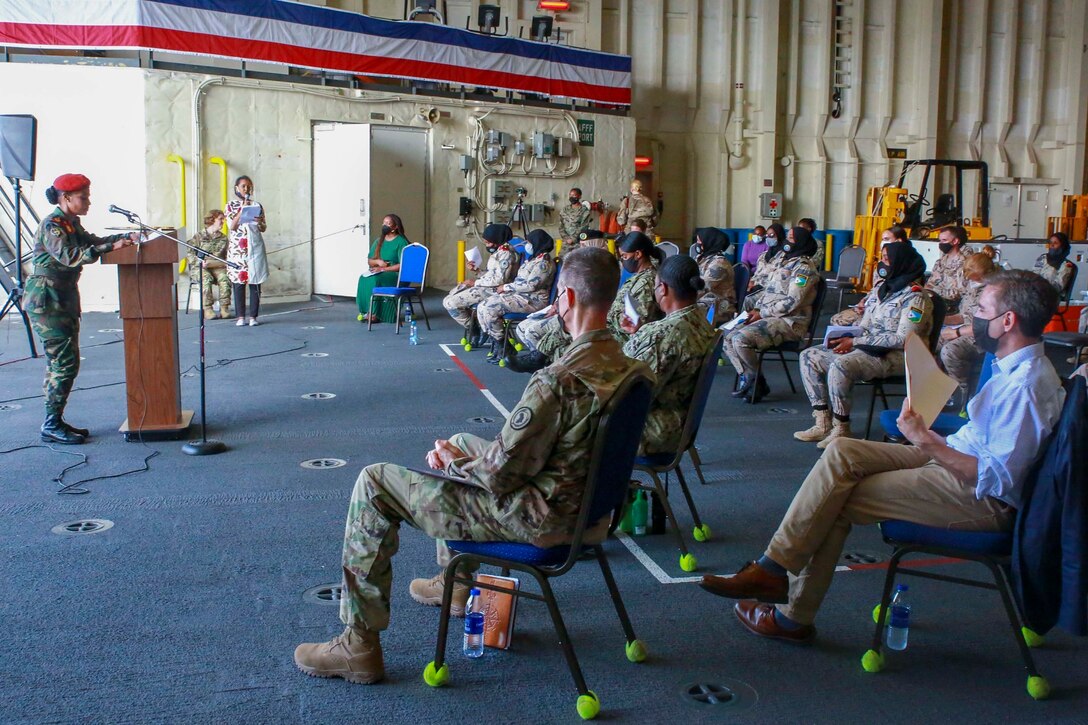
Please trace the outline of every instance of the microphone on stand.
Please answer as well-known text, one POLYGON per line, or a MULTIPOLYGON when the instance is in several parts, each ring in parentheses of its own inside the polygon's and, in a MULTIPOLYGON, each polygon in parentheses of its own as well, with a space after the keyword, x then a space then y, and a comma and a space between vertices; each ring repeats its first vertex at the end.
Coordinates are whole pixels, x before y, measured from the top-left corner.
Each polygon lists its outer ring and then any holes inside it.
POLYGON ((134 222, 138 217, 138 215, 130 211, 111 204, 108 208, 109 213, 116 213, 125 216, 130 222, 134 222))

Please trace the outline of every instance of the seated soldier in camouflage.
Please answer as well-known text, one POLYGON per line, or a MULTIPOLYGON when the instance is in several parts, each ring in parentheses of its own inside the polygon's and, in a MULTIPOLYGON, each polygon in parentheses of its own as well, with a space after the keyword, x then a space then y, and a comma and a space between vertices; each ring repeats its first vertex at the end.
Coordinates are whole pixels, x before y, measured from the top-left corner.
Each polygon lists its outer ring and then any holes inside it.
MULTIPOLYGON (((512 281, 518 269, 519 263, 518 253, 513 248, 510 243, 513 233, 510 227, 504 224, 491 224, 486 227, 482 235, 489 257, 485 271, 474 280, 466 280, 453 289, 443 300, 443 306, 454 320, 466 330, 466 337, 470 337, 469 328, 473 318, 475 306, 495 293, 499 287, 512 281)), ((472 272, 479 273, 478 268, 471 262, 467 263, 472 272)), ((472 344, 480 344, 479 339, 472 344)))
MULTIPOLYGON (((830 324, 839 326, 854 325, 862 318, 865 307, 876 302, 877 289, 884 279, 876 275, 872 289, 856 305, 847 308, 837 313, 830 318, 830 324)), ((893 226, 881 232, 881 246, 897 242, 901 242, 912 246, 904 228, 899 226, 893 226)))
MULTIPOLYGON (((652 321, 660 318, 662 314, 656 303, 653 290, 657 265, 666 257, 644 234, 633 232, 623 236, 617 245, 622 265, 631 275, 618 292, 607 315, 607 327, 622 345, 629 336, 619 325, 624 315, 625 299, 629 296, 636 312, 642 321, 652 321)), ((571 338, 553 318, 520 334, 522 341, 529 340, 531 349, 520 353, 506 361, 508 367, 516 372, 532 372, 545 366, 558 357, 570 344, 571 338)))
POLYGON ((754 310, 758 305, 759 295, 765 287, 768 280, 778 274, 784 259, 783 249, 787 234, 783 226, 777 223, 773 223, 766 228, 764 240, 768 248, 760 256, 756 267, 750 276, 747 295, 744 301, 744 310, 754 310))
POLYGON ((998 270, 990 256, 980 252, 967 257, 963 269, 968 286, 961 299, 960 312, 946 316, 938 344, 939 361, 944 370, 959 383, 966 402, 970 378, 979 367, 984 355, 974 339, 972 323, 986 278, 998 270))
POLYGON ((497 365, 502 357, 504 324, 503 316, 508 313, 533 313, 547 306, 556 267, 554 258, 555 242, 545 230, 537 229, 530 233, 525 243, 527 261, 521 265, 513 282, 498 286, 493 294, 477 306, 477 318, 481 328, 492 340, 491 349, 487 356, 488 362, 497 365))
POLYGON ((733 397, 744 398, 751 403, 758 402, 771 390, 762 375, 756 380, 755 369, 759 352, 776 346, 788 340, 799 340, 804 336, 811 317, 819 276, 811 261, 811 255, 815 252, 816 242, 808 231, 796 226, 788 234, 783 248, 783 259, 774 274, 767 277, 766 285, 744 323, 725 334, 723 349, 739 375, 738 389, 732 393, 733 397))
MULTIPOLYGON (((556 301, 557 316, 576 340, 556 363, 534 375, 496 439, 489 442, 468 433, 437 441, 426 457, 429 467, 465 482, 421 474, 387 462, 370 465, 358 477, 348 509, 343 550, 343 596, 339 615, 347 628, 330 642, 298 645, 294 656, 296 665, 306 674, 371 684, 385 677, 379 633, 388 627, 392 574, 391 559, 397 550, 400 524, 404 522, 439 540, 439 564, 449 563, 450 553, 441 540, 510 541, 548 547, 569 542, 578 517, 600 411, 629 375, 638 373, 654 379, 646 364, 629 359, 605 327, 607 309, 619 280, 614 258, 602 249, 580 249, 568 254, 560 276, 556 301)), ((444 581, 441 573, 433 579, 412 581, 409 592, 417 602, 440 605, 444 581)), ((469 590, 463 585, 454 585, 452 612, 462 617, 469 590)), ((586 543, 600 542, 607 533, 608 516, 586 531, 586 543)))
POLYGON ((1054 286, 1060 297, 1064 296, 1071 281, 1076 271, 1075 265, 1067 260, 1072 249, 1069 238, 1064 232, 1056 232, 1049 237, 1048 241, 1047 252, 1037 258, 1034 267, 1034 271, 1054 286))
POLYGON ((941 256, 934 264, 925 286, 945 299, 949 313, 958 311, 959 301, 967 287, 963 272, 963 265, 967 256, 975 252, 968 244, 968 235, 966 229, 960 225, 941 228, 938 237, 941 256))
POLYGON ((620 325, 631 335, 623 349, 629 357, 647 363, 657 377, 653 401, 645 425, 639 454, 644 456, 676 452, 702 364, 718 333, 707 321, 705 312, 696 301, 704 286, 696 261, 685 255, 676 255, 665 260, 657 273, 654 293, 657 304, 665 314, 664 319, 636 325, 624 315, 620 325))
POLYGON ((920 286, 925 270, 925 261, 912 247, 899 242, 883 246, 878 274, 886 280, 879 288, 875 302, 867 306, 859 325, 863 331, 856 337, 841 337, 828 341, 828 346, 814 345, 800 353, 800 366, 803 383, 813 409, 815 424, 808 429, 794 433, 796 440, 816 442, 822 450, 837 438, 850 437, 851 390, 855 382, 904 373, 903 347, 908 334, 912 332, 927 340, 932 324, 932 301, 920 286))
POLYGON ((195 267, 198 263, 203 264, 202 305, 205 319, 215 319, 214 307, 213 289, 218 287, 218 297, 220 305, 220 318, 226 319, 231 317, 231 306, 232 288, 226 265, 221 259, 225 259, 229 238, 222 232, 226 217, 220 209, 213 209, 204 218, 204 229, 189 241, 189 244, 218 259, 208 257, 198 262, 195 250, 188 250, 187 261, 190 277, 195 278, 201 272, 195 267))
POLYGON ((698 303, 704 314, 709 314, 710 307, 714 309, 713 326, 717 327, 731 320, 736 314, 736 294, 732 261, 725 255, 730 244, 728 237, 718 228, 708 227, 695 230, 697 250, 696 257, 699 273, 705 284, 698 303))

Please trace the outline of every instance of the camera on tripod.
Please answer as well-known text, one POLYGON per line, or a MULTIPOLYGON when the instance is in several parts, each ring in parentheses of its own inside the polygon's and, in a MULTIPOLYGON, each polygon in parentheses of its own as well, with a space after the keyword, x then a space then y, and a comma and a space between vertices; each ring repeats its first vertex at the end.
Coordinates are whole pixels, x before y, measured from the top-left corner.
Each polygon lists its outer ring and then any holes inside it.
POLYGON ((520 202, 528 193, 524 187, 516 187, 514 192, 520 202))

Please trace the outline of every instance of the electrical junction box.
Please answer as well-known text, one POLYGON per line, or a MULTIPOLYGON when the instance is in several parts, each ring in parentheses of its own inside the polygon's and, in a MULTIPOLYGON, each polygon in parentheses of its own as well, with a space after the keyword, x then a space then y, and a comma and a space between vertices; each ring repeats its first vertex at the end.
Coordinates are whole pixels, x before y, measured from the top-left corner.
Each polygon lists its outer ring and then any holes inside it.
POLYGON ((459 198, 459 216, 467 216, 472 214, 473 206, 471 198, 463 196, 459 198))
POLYGON ((760 196, 760 209, 761 218, 768 219, 782 219, 783 195, 780 193, 762 193, 760 196))
POLYGON ((487 163, 493 163, 501 159, 503 150, 499 145, 488 145, 486 148, 485 156, 487 163))
POLYGON ((501 132, 497 130, 493 129, 487 131, 486 136, 486 144, 499 144, 500 142, 501 132))
POLYGON ((555 156, 566 158, 573 156, 573 143, 572 139, 564 137, 560 137, 555 140, 555 156))
POLYGON ((486 144, 500 146, 503 150, 510 148, 513 143, 513 137, 508 133, 492 129, 487 132, 485 138, 486 144))
POLYGON ((551 158, 555 153, 555 137, 551 134, 539 132, 534 132, 533 137, 533 153, 536 158, 551 158))
POLYGON ((487 224, 510 224, 512 218, 511 211, 507 209, 499 209, 501 210, 489 211, 487 214, 487 224))
POLYGON ((472 156, 463 154, 459 159, 459 169, 463 172, 467 172, 472 170, 473 166, 473 160, 472 156))
MULTIPOLYGON (((509 180, 500 179, 492 177, 487 179, 487 196, 491 204, 497 204, 505 202, 514 193, 514 183, 509 180)), ((491 222, 494 223, 504 223, 502 222, 491 222)))
POLYGON ((526 145, 524 141, 518 140, 514 142, 514 152, 516 156, 524 156, 526 152, 526 145))

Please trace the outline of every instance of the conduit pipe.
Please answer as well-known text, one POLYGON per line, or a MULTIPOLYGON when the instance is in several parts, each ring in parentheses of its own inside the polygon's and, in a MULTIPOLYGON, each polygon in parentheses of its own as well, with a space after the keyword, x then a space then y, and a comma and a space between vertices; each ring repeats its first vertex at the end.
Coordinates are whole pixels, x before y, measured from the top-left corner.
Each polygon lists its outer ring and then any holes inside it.
POLYGON ((744 152, 744 120, 746 104, 745 75, 746 68, 745 57, 748 31, 747 16, 747 0, 737 0, 737 21, 734 26, 738 28, 735 52, 735 61, 733 115, 733 147, 730 153, 729 166, 735 170, 743 168, 747 163, 748 159, 744 152))
POLYGON ((185 164, 184 160, 179 154, 171 154, 166 157, 167 161, 175 163, 178 165, 180 177, 179 187, 180 201, 180 222, 178 229, 186 228, 187 224, 187 194, 185 164))
POLYGON ((219 156, 209 158, 209 164, 218 166, 220 170, 221 209, 226 210, 228 199, 228 175, 226 161, 219 156))

